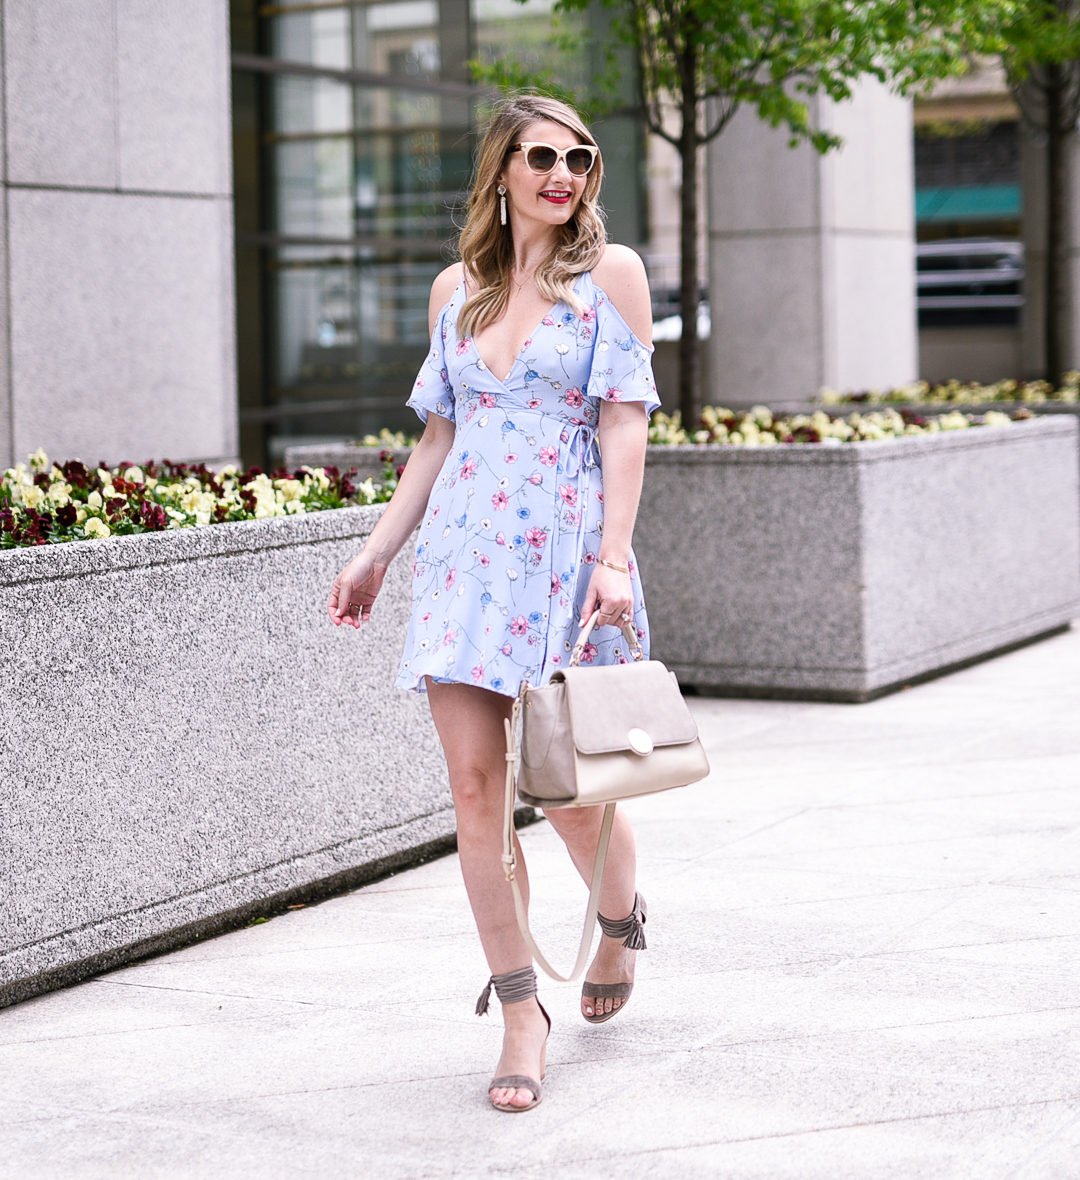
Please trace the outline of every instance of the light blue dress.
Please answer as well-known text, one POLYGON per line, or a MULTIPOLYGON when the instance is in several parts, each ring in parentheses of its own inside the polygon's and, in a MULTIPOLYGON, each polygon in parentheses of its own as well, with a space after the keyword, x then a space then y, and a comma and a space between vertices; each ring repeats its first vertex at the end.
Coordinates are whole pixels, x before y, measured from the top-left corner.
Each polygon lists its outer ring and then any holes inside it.
MULTIPOLYGON (((569 660, 590 578, 598 557, 603 527, 603 479, 596 434, 600 401, 643 402, 649 414, 660 405, 651 369, 651 350, 634 336, 605 293, 584 273, 573 287, 587 309, 579 318, 564 302, 553 307, 527 340, 504 383, 491 374, 469 338, 459 339, 455 324, 466 293, 461 282, 437 319, 429 352, 408 401, 424 422, 432 411, 455 423, 455 441, 433 486, 415 552, 412 613, 397 686, 423 692, 425 675, 438 682, 461 682, 515 697, 523 680, 539 686, 569 660)), ((594 630, 582 662, 600 664, 627 662, 627 644, 621 631, 611 626, 594 630)), ((636 631, 647 653, 649 628, 634 555, 630 557, 636 631)))

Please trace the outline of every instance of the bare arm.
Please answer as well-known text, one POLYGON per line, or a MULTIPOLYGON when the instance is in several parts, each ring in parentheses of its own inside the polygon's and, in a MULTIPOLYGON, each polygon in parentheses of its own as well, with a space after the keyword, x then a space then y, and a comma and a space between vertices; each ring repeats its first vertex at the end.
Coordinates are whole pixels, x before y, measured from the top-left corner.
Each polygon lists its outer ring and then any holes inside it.
MULTIPOLYGON (((327 607, 331 620, 339 627, 343 621, 356 627, 370 618, 372 606, 380 590, 389 565, 421 521, 434 483, 453 442, 455 426, 447 419, 433 413, 428 418, 424 431, 405 467, 395 492, 360 553, 341 572, 332 585, 327 607)), ((445 269, 434 281, 429 306, 429 331, 434 331, 435 321, 460 278, 460 264, 445 269)))
MULTIPOLYGON (((634 525, 642 486, 648 427, 642 403, 619 404, 602 402, 598 435, 603 464, 604 524, 599 559, 627 569, 634 525)), ((621 615, 633 613, 633 590, 629 574, 598 563, 591 577, 583 609, 582 622, 586 621, 598 606, 601 610, 600 625, 617 625, 621 615)))
MULTIPOLYGON (((633 532, 642 486, 648 431, 648 423, 643 403, 615 403, 601 402, 598 435, 603 464, 604 524, 599 559, 627 569, 633 532)), ((595 281, 605 290, 632 331, 643 343, 651 344, 652 330, 651 299, 644 266, 636 252, 624 247, 609 245, 601 262, 593 271, 595 281)), ((630 575, 597 563, 591 578, 581 618, 584 623, 598 606, 601 611, 600 625, 617 624, 621 615, 633 613, 633 591, 630 575)))

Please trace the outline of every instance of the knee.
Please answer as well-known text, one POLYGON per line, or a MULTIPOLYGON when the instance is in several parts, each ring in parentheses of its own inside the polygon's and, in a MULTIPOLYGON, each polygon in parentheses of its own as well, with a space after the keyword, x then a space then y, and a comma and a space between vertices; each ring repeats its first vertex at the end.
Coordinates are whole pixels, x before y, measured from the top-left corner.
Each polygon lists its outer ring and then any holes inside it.
POLYGON ((492 815, 502 816, 504 783, 487 768, 472 765, 453 768, 450 775, 452 796, 459 821, 472 819, 485 820, 492 815))

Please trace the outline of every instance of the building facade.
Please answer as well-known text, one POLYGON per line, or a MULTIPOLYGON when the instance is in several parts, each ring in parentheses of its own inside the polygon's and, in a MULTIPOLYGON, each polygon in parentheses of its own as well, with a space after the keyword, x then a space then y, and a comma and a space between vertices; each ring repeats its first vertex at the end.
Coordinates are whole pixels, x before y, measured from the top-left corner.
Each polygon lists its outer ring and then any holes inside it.
MULTIPOLYGON (((241 451, 245 460, 276 467, 289 445, 355 438, 382 428, 415 430, 417 422, 403 404, 428 344, 427 303, 432 279, 451 260, 472 164, 477 122, 487 97, 472 82, 468 62, 497 58, 509 51, 536 69, 552 68, 569 87, 584 88, 596 65, 590 50, 560 54, 552 40, 551 0, 355 0, 273 3, 232 0, 232 41, 241 451)), ((641 248, 646 237, 644 136, 638 120, 628 113, 599 121, 595 129, 605 157, 604 202, 613 239, 641 248)), ((580 19, 600 33, 600 10, 580 19)))
POLYGON ((0 462, 5 467, 43 446, 53 458, 137 462, 151 456, 220 462, 237 454, 233 266, 233 226, 228 26, 225 0, 79 0, 0 0, 2 184, 0 207, 0 462))

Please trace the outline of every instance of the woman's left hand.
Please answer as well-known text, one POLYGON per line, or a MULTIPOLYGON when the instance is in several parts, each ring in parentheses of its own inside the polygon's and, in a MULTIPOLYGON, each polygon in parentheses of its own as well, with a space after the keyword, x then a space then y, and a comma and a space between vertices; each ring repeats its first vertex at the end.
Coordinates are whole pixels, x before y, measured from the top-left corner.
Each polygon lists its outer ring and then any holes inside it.
POLYGON ((581 626, 585 625, 596 609, 601 609, 597 626, 620 626, 633 620, 633 590, 630 575, 598 563, 595 567, 590 580, 581 616, 581 626))

